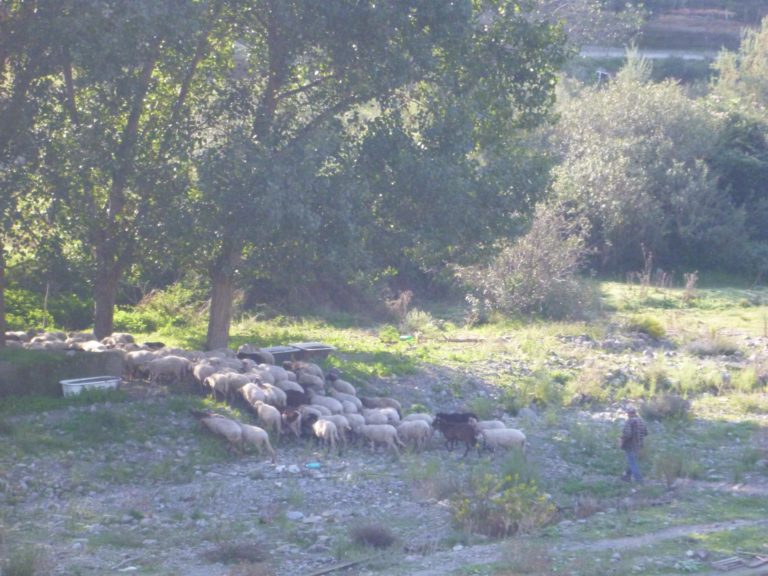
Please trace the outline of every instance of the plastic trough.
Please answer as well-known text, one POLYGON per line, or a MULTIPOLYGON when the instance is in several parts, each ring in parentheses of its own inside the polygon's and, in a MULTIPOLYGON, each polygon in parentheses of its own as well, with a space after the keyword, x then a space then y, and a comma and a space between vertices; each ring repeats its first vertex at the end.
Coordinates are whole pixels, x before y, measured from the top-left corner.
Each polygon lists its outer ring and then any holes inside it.
POLYGON ((61 380, 62 391, 64 396, 73 396, 78 395, 84 390, 90 390, 97 389, 104 390, 117 388, 120 382, 120 377, 112 376, 97 376, 84 378, 61 380))

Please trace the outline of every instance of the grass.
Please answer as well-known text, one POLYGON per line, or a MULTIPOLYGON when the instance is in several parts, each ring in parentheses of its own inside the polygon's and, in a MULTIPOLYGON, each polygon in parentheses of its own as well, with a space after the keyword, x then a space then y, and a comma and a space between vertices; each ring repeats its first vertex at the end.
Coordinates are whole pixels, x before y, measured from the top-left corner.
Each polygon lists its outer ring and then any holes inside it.
MULTIPOLYGON (((406 456, 388 473, 401 475, 407 492, 424 502, 447 502, 467 489, 464 478, 480 468, 502 477, 526 470, 561 509, 563 523, 526 537, 520 547, 528 556, 465 565, 456 574, 540 574, 679 573, 694 567, 684 555, 687 548, 702 546, 725 555, 739 548, 739 539, 728 531, 701 534, 700 543, 673 539, 654 546, 655 565, 645 560, 641 550, 626 550, 616 562, 608 551, 582 555, 553 549, 551 539, 590 542, 618 537, 651 534, 665 528, 740 519, 756 521, 768 516, 766 498, 709 489, 679 488, 676 478, 729 483, 767 476, 762 463, 768 455, 768 391, 762 378, 767 366, 744 358, 760 350, 744 344, 746 337, 765 337, 768 291, 704 287, 686 300, 682 288, 655 288, 603 282, 604 315, 592 323, 505 322, 469 327, 446 320, 437 308, 410 317, 410 325, 425 328, 419 339, 383 341, 386 324, 367 323, 345 315, 335 318, 245 317, 233 324, 231 346, 247 342, 262 346, 312 340, 327 342, 338 349, 323 365, 336 366, 365 394, 395 392, 386 382, 372 383, 372 379, 414 374, 422 364, 440 367, 442 376, 435 382, 451 401, 458 401, 484 417, 509 417, 533 401, 539 416, 517 421, 530 438, 527 462, 514 462, 512 456, 448 457, 443 447, 414 457, 406 456), (689 418, 660 418, 649 423, 648 454, 642 465, 650 483, 636 489, 618 481, 625 455, 615 447, 623 416, 617 408, 625 400, 640 404, 662 394, 676 394, 690 403, 689 418), (632 338, 625 328, 634 320, 647 333, 664 334, 665 345, 616 352, 603 349, 602 342, 617 335, 632 338), (489 396, 478 396, 472 380, 481 377, 493 387, 489 396), (701 341, 717 352, 710 356, 689 346, 701 341)), ((247 420, 241 411, 206 399, 177 395, 138 405, 118 391, 70 398, 5 398, 0 405, 0 464, 51 458, 66 462, 72 490, 87 493, 102 483, 140 487, 160 483, 180 484, 197 481, 201 467, 232 462, 223 442, 200 429, 186 414, 188 408, 207 408, 247 420), (143 455, 154 447, 173 450, 147 466, 143 455), (176 453, 177 438, 185 438, 192 448, 176 453), (128 443, 135 458, 120 457, 128 443)), ((265 523, 237 527, 250 535, 266 529, 296 546, 311 545, 293 523, 279 520, 285 509, 302 508, 311 502, 294 481, 282 479, 278 508, 253 514, 265 523)), ((209 527, 208 539, 230 562, 231 572, 266 569, 260 557, 245 557, 225 543, 236 532, 220 525, 207 511, 206 497, 199 497, 178 514, 178 522, 201 522, 209 527)), ((174 327, 137 337, 189 348, 200 348, 205 334, 204 326, 174 327)), ((89 536, 88 545, 130 549, 145 540, 105 522, 109 530, 89 536)), ((361 554, 342 523, 331 528, 338 558, 361 554)), ((66 512, 69 538, 95 522, 86 509, 66 512)), ((438 548, 474 543, 473 536, 461 531, 442 536, 438 548)), ((750 547, 760 544, 757 530, 747 526, 734 530, 750 547)), ((0 483, 0 498, 12 511, 20 501, 0 483)), ((375 480, 375 472, 352 471, 349 476, 360 482, 375 480)), ((422 396, 414 399, 433 411, 428 392, 422 396)), ((145 514, 141 504, 126 504, 126 509, 145 514)), ((210 501, 225 496, 213 484, 210 501)), ((397 525, 396 535, 416 527, 397 525)), ((266 482, 253 471, 253 484, 266 482)), ((25 548, 12 537, 19 553, 25 548)), ((309 447, 301 457, 313 457, 309 447)))

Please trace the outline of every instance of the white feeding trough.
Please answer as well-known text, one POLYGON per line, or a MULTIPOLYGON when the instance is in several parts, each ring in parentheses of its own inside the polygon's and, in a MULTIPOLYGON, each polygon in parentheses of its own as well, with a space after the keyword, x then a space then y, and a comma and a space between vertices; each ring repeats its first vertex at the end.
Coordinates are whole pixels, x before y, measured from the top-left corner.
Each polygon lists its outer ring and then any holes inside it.
POLYGON ((97 389, 101 390, 116 389, 120 382, 120 377, 114 376, 96 376, 94 377, 60 380, 64 397, 78 395, 84 390, 90 390, 97 389))

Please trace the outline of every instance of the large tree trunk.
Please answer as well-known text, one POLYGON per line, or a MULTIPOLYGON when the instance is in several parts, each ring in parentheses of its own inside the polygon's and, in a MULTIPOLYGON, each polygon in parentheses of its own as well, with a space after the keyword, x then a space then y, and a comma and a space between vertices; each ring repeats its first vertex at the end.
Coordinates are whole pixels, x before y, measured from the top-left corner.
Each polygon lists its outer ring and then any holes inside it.
POLYGON ((222 250, 221 254, 212 264, 209 271, 211 282, 211 298, 206 345, 207 350, 227 348, 232 316, 235 282, 235 274, 237 265, 240 261, 240 252, 234 245, 228 244, 222 250))
POLYGON ((5 313, 6 313, 5 302, 5 264, 3 246, 1 241, 0 243, 0 348, 5 347, 6 318, 5 313))
POLYGON ((94 283, 94 337, 99 340, 113 334, 114 308, 116 301, 118 285, 120 279, 121 273, 120 269, 112 266, 109 270, 98 270, 94 283))

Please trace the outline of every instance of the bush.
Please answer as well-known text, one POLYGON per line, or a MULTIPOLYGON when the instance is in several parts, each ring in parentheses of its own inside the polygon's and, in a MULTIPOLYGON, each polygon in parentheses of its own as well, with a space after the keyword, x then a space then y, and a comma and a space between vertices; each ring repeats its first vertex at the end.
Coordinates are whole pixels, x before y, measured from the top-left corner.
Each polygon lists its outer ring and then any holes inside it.
POLYGON ((357 545, 376 548, 386 548, 390 546, 395 542, 395 538, 390 529, 379 524, 366 524, 353 527, 350 531, 352 539, 357 545))
POLYGON ((138 310, 134 310, 116 309, 114 315, 113 323, 115 331, 134 333, 148 333, 156 331, 159 326, 158 318, 154 313, 138 310))
POLYGON ((494 537, 505 537, 519 533, 529 533, 548 524, 555 516, 555 507, 539 489, 534 481, 522 481, 518 475, 501 477, 486 471, 482 471, 478 474, 471 475, 465 489, 451 499, 451 510, 455 522, 464 529, 494 537))
POLYGON ((540 316, 550 318, 571 318, 584 316, 588 305, 592 300, 589 290, 578 274, 586 255, 584 222, 578 219, 570 221, 554 208, 540 207, 537 211, 529 231, 511 246, 501 246, 498 254, 487 268, 456 268, 456 276, 470 291, 467 299, 473 309, 473 316, 480 321, 495 312, 500 312, 506 315, 540 316))
POLYGON ((649 316, 642 316, 638 317, 634 317, 628 320, 626 325, 626 329, 631 332, 637 332, 645 334, 654 339, 658 340, 666 336, 666 330, 659 320, 649 316))
POLYGON ((696 464, 690 460, 688 454, 682 450, 674 450, 670 449, 656 453, 653 463, 653 469, 655 474, 664 480, 668 488, 671 488, 675 481, 679 478, 687 478, 697 475, 696 464))
POLYGON ((653 397, 641 405, 640 410, 642 417, 648 420, 685 419, 689 418, 690 403, 688 400, 676 395, 663 395, 653 397))

